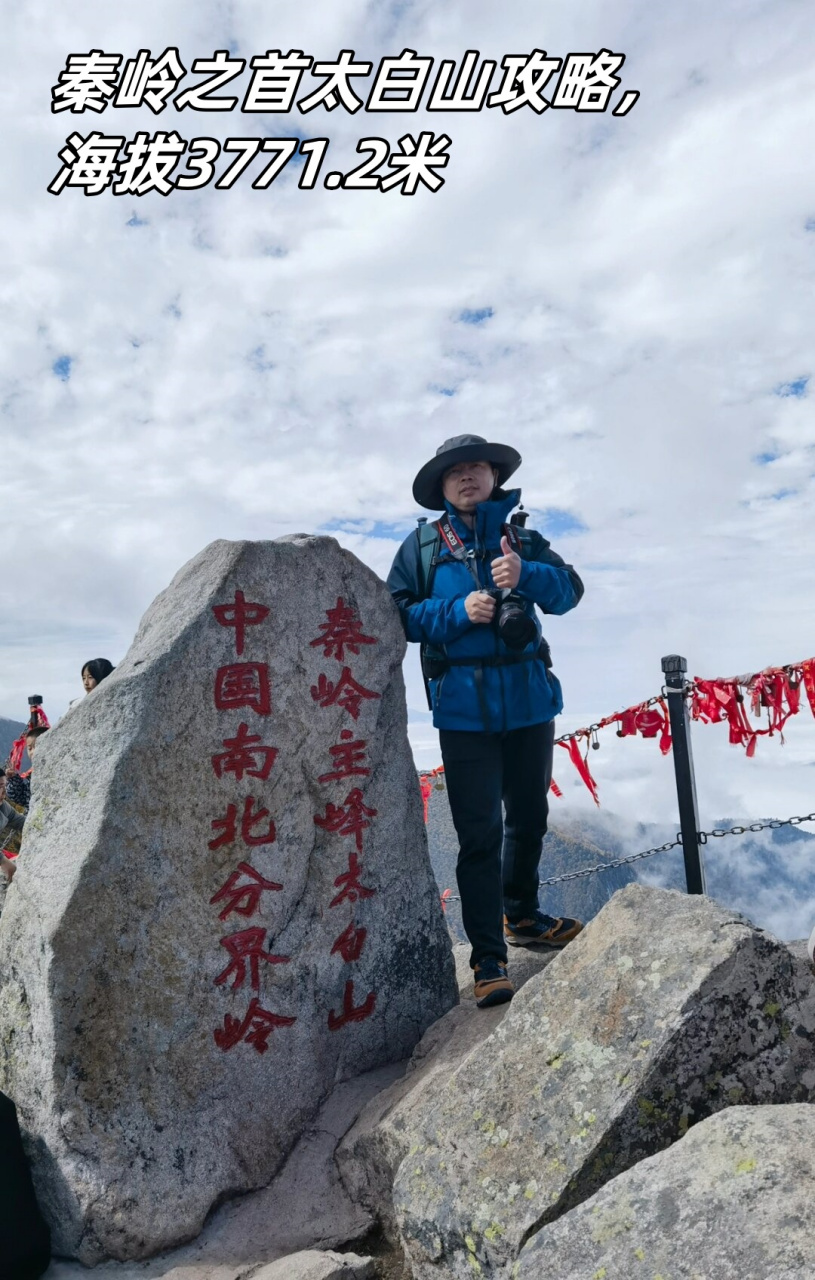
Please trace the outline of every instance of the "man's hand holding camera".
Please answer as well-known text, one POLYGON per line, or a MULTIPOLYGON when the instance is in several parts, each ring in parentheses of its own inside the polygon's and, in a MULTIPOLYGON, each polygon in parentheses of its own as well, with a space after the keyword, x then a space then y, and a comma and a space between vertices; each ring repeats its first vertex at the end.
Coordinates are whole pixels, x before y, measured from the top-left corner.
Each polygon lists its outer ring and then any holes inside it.
MULTIPOLYGON (((519 580, 521 571, 521 559, 512 549, 506 536, 502 536, 501 543, 502 556, 493 560, 490 567, 495 586, 500 590, 514 590, 519 580)), ((465 599, 465 608, 470 622, 474 624, 491 624, 495 616, 496 602, 495 597, 485 590, 471 592, 465 599)))
POLYGON ((495 614, 495 599, 485 591, 473 591, 466 597, 464 602, 467 615, 472 624, 488 624, 492 622, 495 614))

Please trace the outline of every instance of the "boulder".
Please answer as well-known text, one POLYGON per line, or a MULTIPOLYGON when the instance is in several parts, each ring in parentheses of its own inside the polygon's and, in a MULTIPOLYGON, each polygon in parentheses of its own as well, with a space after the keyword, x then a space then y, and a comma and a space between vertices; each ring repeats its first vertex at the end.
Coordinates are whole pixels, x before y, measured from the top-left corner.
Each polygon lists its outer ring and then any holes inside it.
POLYGON ((455 1070, 413 1125, 416 1136, 396 1175, 393 1191, 397 1223, 416 1279, 507 1276, 523 1245, 535 1231, 592 1195, 604 1182, 684 1135, 690 1125, 729 1105, 806 1100, 815 1095, 812 982, 802 987, 802 966, 784 945, 708 899, 634 885, 622 890, 573 943, 523 988, 492 1035, 455 1070))
MULTIPOLYGON (((371 1099, 337 1147, 335 1158, 344 1184, 353 1202, 378 1221, 389 1241, 398 1241, 398 1232, 393 1215, 392 1188, 397 1169, 412 1147, 418 1142, 422 1123, 445 1089, 452 1074, 470 1057, 478 1055, 485 1041, 498 1026, 510 1008, 508 1004, 481 1010, 474 1003, 472 971, 469 966, 470 945, 458 944, 453 951, 462 1002, 429 1028, 412 1054, 405 1075, 371 1099)), ((511 950, 509 970, 517 991, 554 959, 555 952, 536 947, 511 950)))
POLYGON ((681 1141, 613 1179, 587 1201, 537 1233, 522 1251, 512 1280, 541 1280, 556 1273, 558 1280, 652 1280, 656 1275, 676 1280, 801 1280, 815 1272, 815 1110, 810 1104, 781 1106, 733 1107, 699 1123, 681 1141))
POLYGON ((253 1273, 252 1280, 373 1280, 375 1273, 374 1259, 351 1253, 345 1254, 308 1250, 287 1256, 253 1273))
MULTIPOLYGON (((337 1084, 268 1186, 226 1201, 210 1214, 201 1232, 194 1240, 146 1260, 126 1262, 107 1261, 93 1268, 91 1280, 247 1280, 258 1268, 303 1252, 322 1252, 352 1247, 370 1238, 375 1217, 351 1201, 340 1179, 334 1157, 337 1143, 372 1097, 404 1073, 404 1063, 390 1064, 337 1084)), ((88 1269, 75 1260, 53 1261, 46 1280, 90 1280, 88 1269)))
POLYGON ((53 1229, 55 1251, 87 1262, 143 1257, 195 1236, 212 1205, 229 1195, 267 1184, 336 1081, 408 1056, 425 1029, 457 1001, 453 960, 426 848, 420 793, 408 743, 401 661, 406 642, 385 584, 332 539, 299 535, 274 542, 215 542, 187 565, 148 610, 123 664, 41 741, 22 855, 0 924, 0 1085, 17 1103, 41 1203, 53 1229))

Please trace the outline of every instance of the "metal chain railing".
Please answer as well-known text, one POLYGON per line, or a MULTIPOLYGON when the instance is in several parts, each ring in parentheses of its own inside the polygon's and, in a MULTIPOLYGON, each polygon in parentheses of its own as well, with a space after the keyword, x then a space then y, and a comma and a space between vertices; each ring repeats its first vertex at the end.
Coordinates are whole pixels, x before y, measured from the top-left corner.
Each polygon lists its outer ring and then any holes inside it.
MULTIPOLYGON (((600 863, 585 868, 540 880, 540 888, 587 877, 593 874, 619 868, 682 845, 681 833, 677 833, 676 839, 658 846, 623 857, 600 863)), ((755 822, 746 826, 736 825, 728 829, 715 828, 709 831, 697 833, 701 844, 705 844, 709 838, 720 838, 725 836, 759 832, 766 829, 776 830, 785 826, 797 827, 806 822, 815 822, 815 812, 807 815, 793 816, 783 820, 773 819, 762 822, 755 822)), ((446 901, 459 901, 457 896, 449 895, 446 901)))
MULTIPOLYGON (((599 749, 598 732, 617 721, 618 716, 609 716, 598 722, 594 722, 575 731, 562 734, 554 740, 554 746, 573 740, 579 740, 588 737, 594 749, 599 749)), ((666 696, 664 687, 659 695, 655 695, 644 700, 636 705, 636 709, 642 709, 649 708, 659 703, 666 696)), ((692 686, 690 682, 687 687, 689 692, 692 686)))
POLYGON ((663 844, 659 846, 624 857, 597 864, 593 866, 541 880, 539 883, 541 887, 560 883, 585 877, 601 871, 606 871, 624 866, 681 845, 681 836, 674 840, 663 844))
POLYGON ((749 832, 756 832, 766 829, 774 830, 786 826, 798 826, 805 822, 815 822, 815 812, 808 815, 795 816, 782 820, 774 819, 763 822, 755 822, 747 826, 736 825, 728 829, 712 829, 710 832, 698 832, 700 843, 706 844, 708 837, 719 838, 729 835, 740 835, 749 832))
MULTIPOLYGON (((602 871, 615 869, 682 845, 681 833, 677 833, 677 839, 638 853, 546 879, 539 881, 542 887, 581 878, 602 871)), ((755 822, 746 826, 737 825, 727 829, 716 828, 709 831, 697 833, 700 843, 705 844, 708 838, 718 838, 730 835, 740 835, 749 832, 758 832, 765 829, 778 829, 785 826, 798 826, 805 822, 815 822, 815 812, 808 815, 795 816, 782 820, 774 819, 763 822, 755 822)))
MULTIPOLYGON (((636 723, 637 714, 659 704, 662 712, 662 736, 659 742, 663 752, 673 748, 681 829, 675 839, 649 849, 541 880, 542 887, 563 883, 622 867, 682 845, 688 893, 704 894, 706 890, 701 848, 709 839, 793 827, 815 821, 815 813, 700 831, 690 743, 690 716, 711 722, 727 718, 731 728, 731 740, 746 746, 748 756, 753 754, 758 735, 780 731, 787 718, 799 710, 801 684, 805 687, 810 705, 815 715, 815 658, 782 667, 765 668, 763 672, 716 681, 687 680, 687 659, 675 653, 662 658, 664 682, 659 694, 632 707, 554 739, 557 745, 568 746, 570 756, 597 803, 596 787, 587 766, 588 749, 583 757, 574 745, 583 739, 593 749, 599 748, 598 731, 617 722, 619 737, 641 729, 644 736, 654 736, 661 726, 650 717, 642 724, 636 723), (754 727, 735 714, 734 706, 745 701, 743 690, 751 691, 752 707, 765 706, 770 720, 768 729, 754 727), (712 711, 704 702, 688 707, 690 697, 717 698, 712 711), (783 691, 776 687, 776 677, 786 676, 786 711, 781 705, 783 691), (725 695, 715 686, 726 685, 725 695), (634 714, 635 729, 628 723, 634 714)), ((441 766, 423 777, 423 784, 435 776, 437 788, 444 790, 441 766)), ((429 788, 423 785, 426 821, 429 788)), ((456 900, 447 889, 445 901, 456 900)))

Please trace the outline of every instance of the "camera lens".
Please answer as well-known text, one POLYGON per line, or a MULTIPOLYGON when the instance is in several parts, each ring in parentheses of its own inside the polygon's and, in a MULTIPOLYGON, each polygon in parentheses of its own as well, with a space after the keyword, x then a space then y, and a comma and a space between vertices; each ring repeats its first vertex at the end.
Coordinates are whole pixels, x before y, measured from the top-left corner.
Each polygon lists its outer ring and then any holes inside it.
POLYGON ((509 648, 516 650, 522 650, 536 638, 537 633, 534 621, 529 617, 521 606, 510 598, 502 603, 499 608, 497 618, 497 626, 500 637, 509 648))

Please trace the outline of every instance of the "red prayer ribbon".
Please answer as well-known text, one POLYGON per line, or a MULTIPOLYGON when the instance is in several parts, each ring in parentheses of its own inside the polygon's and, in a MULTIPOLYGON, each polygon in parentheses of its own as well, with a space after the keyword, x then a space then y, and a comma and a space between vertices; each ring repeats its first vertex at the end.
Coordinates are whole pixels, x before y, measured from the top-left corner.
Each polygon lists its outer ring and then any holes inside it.
POLYGON ((50 729, 50 724, 47 716, 42 706, 32 706, 30 710, 30 717, 25 729, 21 735, 12 745, 9 756, 9 766, 13 771, 18 772, 25 749, 25 740, 28 733, 33 729, 39 727, 50 729))
POLYGON ((587 758, 581 754, 576 737, 570 737, 567 741, 558 743, 567 750, 578 773, 589 790, 596 805, 600 804, 595 781, 592 776, 588 767, 587 758))
MULTIPOLYGON (((735 677, 712 679, 694 678, 686 687, 691 718, 707 723, 727 722, 730 744, 744 746, 747 757, 754 757, 759 737, 779 734, 783 743, 783 729, 790 717, 797 714, 801 706, 801 684, 805 690, 810 709, 815 717, 815 657, 782 667, 769 667, 757 673, 735 677), (767 727, 751 723, 747 705, 754 716, 767 715, 767 727)), ((615 724, 618 737, 640 735, 645 738, 657 738, 662 755, 670 753, 672 742, 668 707, 663 695, 605 717, 593 726, 580 729, 555 742, 567 750, 571 760, 595 802, 599 805, 597 785, 588 766, 588 752, 590 744, 596 745, 596 731, 615 724), (580 743, 585 740, 585 751, 581 753, 580 743)), ((427 798, 434 778, 444 772, 443 765, 420 776, 427 820, 427 798)), ((549 788, 557 798, 562 797, 562 791, 553 779, 549 788)))

